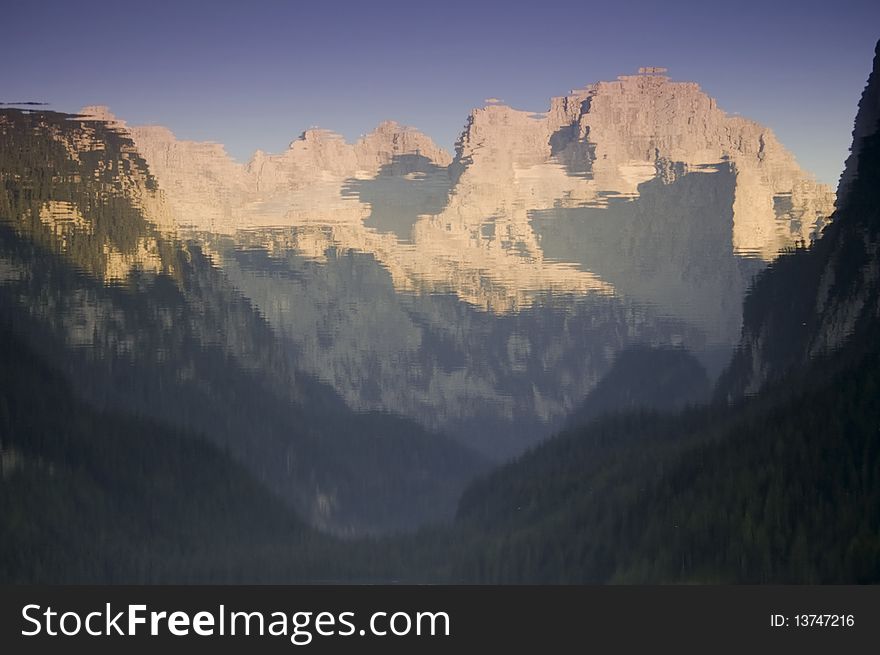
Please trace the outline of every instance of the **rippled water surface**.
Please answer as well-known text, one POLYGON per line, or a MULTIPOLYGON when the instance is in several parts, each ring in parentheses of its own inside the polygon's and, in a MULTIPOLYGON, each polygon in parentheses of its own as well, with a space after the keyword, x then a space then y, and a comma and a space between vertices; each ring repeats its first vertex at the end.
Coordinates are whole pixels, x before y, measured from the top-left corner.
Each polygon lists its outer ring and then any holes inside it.
POLYGON ((241 368, 284 388, 291 384, 281 365, 333 388, 350 408, 401 414, 497 458, 518 451, 553 430, 588 396, 622 351, 642 345, 687 349, 713 374, 739 337, 743 296, 752 277, 780 253, 814 238, 831 206, 831 192, 800 169, 781 144, 758 125, 724 115, 698 87, 649 72, 587 87, 552 101, 549 111, 536 114, 492 103, 471 113, 454 153, 446 152, 420 131, 388 122, 353 144, 326 130, 307 130, 282 154, 257 153, 246 165, 233 161, 220 145, 181 141, 163 127, 130 127, 101 108, 87 108, 79 117, 5 109, 1 112, 3 179, 7 189, 0 277, 6 301, 25 304, 36 321, 44 319, 65 341, 112 368, 129 359, 173 367, 179 380, 197 379, 198 363, 183 355, 188 341, 219 348, 241 368), (51 177, 31 173, 47 155, 54 162, 51 177), (16 236, 38 244, 38 250, 23 246, 16 236))

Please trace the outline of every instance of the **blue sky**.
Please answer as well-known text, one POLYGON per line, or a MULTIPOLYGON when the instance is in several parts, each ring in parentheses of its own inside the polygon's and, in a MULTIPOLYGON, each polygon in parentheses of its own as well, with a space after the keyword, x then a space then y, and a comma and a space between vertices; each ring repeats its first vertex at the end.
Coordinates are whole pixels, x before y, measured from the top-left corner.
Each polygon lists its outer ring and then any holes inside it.
POLYGON ((597 80, 612 79, 644 65, 667 66, 674 79, 697 81, 726 111, 752 118, 772 128, 803 165, 827 182, 835 183, 848 149, 856 105, 871 65, 874 45, 880 34, 880 1, 782 2, 600 2, 543 0, 526 3, 448 0, 434 3, 421 1, 307 2, 252 0, 237 2, 27 2, 20 0, 4 6, 0 95, 2 101, 42 100, 61 110, 75 110, 86 104, 105 104, 131 124, 155 123, 169 126, 180 138, 221 141, 235 158, 245 161, 256 148, 277 152, 313 124, 335 130, 352 140, 386 118, 416 126, 450 149, 470 110, 492 96, 519 108, 544 111, 550 97, 597 80))

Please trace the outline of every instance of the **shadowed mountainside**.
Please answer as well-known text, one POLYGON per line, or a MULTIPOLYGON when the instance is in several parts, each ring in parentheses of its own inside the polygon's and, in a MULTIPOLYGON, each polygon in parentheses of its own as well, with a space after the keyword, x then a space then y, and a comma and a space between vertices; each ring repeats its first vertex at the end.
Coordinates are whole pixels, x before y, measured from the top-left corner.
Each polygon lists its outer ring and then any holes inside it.
MULTIPOLYGON (((875 243, 880 224, 880 135, 857 128, 853 150, 859 154, 834 220, 815 244, 786 255, 759 277, 747 300, 741 346, 718 385, 714 404, 674 413, 640 410, 616 413, 566 431, 467 487, 453 524, 402 537, 343 541, 314 533, 254 479, 272 486, 271 467, 290 473, 290 463, 312 467, 311 477, 291 476, 305 497, 293 501, 314 522, 317 476, 348 480, 337 521, 365 515, 356 499, 401 498, 410 482, 423 492, 425 466, 432 472, 449 450, 397 450, 411 444, 391 433, 388 450, 374 448, 382 439, 340 441, 334 437, 387 420, 375 434, 412 425, 390 417, 354 415, 327 387, 298 372, 290 357, 259 337, 271 328, 193 245, 169 238, 142 222, 144 208, 162 216, 131 143, 101 124, 49 113, 1 112, 3 138, 35 138, 34 144, 4 148, 0 274, 3 310, 0 389, 2 577, 11 581, 276 581, 318 579, 496 582, 880 582, 880 324, 875 243), (252 432, 276 410, 293 422, 274 434, 297 455, 291 460, 268 448, 264 458, 251 461, 241 443, 225 439, 210 444, 184 430, 133 416, 158 389, 161 402, 201 403, 228 424, 230 440, 245 423, 252 432), (257 362, 269 376, 288 376, 290 397, 260 386, 245 362, 257 362), (387 490, 388 465, 413 475, 387 490), (106 177, 121 175, 129 189, 116 195, 106 177), (143 390, 113 384, 113 380, 144 380, 143 390), (229 408, 267 408, 238 417, 229 408), (348 477, 328 465, 346 461, 348 477), (88 378, 100 381, 94 389, 78 387, 88 378)), ((604 388, 622 406, 637 392, 641 367, 624 357, 604 388)), ((855 125, 864 125, 879 83, 879 55, 855 125)), ((699 379, 698 367, 683 353, 675 353, 686 379, 699 379)))
POLYGON ((875 583, 880 581, 880 320, 878 313, 877 235, 880 230, 880 136, 876 105, 880 48, 856 119, 853 165, 837 212, 817 243, 783 256, 758 278, 747 299, 742 344, 718 386, 717 403, 675 414, 638 411, 599 419, 569 430, 468 487, 460 504, 447 579, 492 582, 558 582, 875 583))
POLYGON ((281 347, 271 327, 197 245, 161 231, 164 203, 131 140, 105 121, 81 121, 58 113, 3 110, 0 114, 0 181, 0 306, 10 329, 68 378, 77 394, 100 410, 140 414, 202 436, 228 452, 315 525, 343 534, 402 529, 451 515, 459 489, 484 463, 467 449, 408 420, 377 412, 353 412, 328 385, 299 370, 296 352, 281 347))
MULTIPOLYGON (((683 346, 705 362, 710 353, 735 346, 741 325, 742 298, 752 278, 785 248, 814 238, 833 207, 833 193, 803 170, 767 127, 723 111, 696 83, 675 81, 655 70, 590 85, 550 101, 547 112, 522 111, 494 102, 470 112, 452 158, 418 130, 387 122, 351 144, 329 130, 309 129, 279 154, 256 153, 248 164, 236 164, 219 144, 182 141, 162 127, 126 127, 168 199, 172 225, 196 238, 296 352, 300 368, 333 386, 352 408, 393 412, 455 437, 492 460, 501 460, 550 435, 608 371, 616 353, 638 343, 683 346), (242 251, 264 251, 266 268, 241 268, 242 251), (313 291, 326 284, 340 297, 355 287, 359 293, 334 303, 313 291), (293 279, 307 271, 321 282, 309 286, 293 279), (387 314, 388 326, 374 320, 387 314)), ((85 114, 123 125, 102 108, 87 108, 85 114)))

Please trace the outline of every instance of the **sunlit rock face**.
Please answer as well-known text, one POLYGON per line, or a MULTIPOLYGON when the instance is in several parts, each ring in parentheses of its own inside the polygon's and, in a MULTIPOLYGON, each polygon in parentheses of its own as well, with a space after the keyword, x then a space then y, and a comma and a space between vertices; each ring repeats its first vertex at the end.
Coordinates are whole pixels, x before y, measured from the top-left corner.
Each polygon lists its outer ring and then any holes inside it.
POLYGON ((107 140, 107 135, 126 134, 127 127, 101 107, 88 107, 79 117, 48 120, 31 119, 27 130, 23 130, 18 111, 0 112, 0 136, 6 160, 15 163, 26 161, 37 153, 66 164, 54 166, 50 174, 36 179, 11 178, 6 181, 12 194, 20 185, 27 190, 18 202, 2 207, 4 222, 20 234, 52 252, 60 253, 77 269, 108 284, 123 282, 134 274, 174 273, 175 263, 161 249, 157 236, 161 230, 173 231, 177 224, 143 158, 130 140, 123 138, 107 140), (70 189, 77 185, 86 185, 99 190, 98 201, 83 205, 72 202, 70 189), (130 225, 139 225, 139 230, 130 229, 130 225))
MULTIPOLYGON (((358 222, 369 216, 369 207, 342 195, 343 184, 348 180, 395 176, 414 181, 424 176, 426 170, 443 169, 450 163, 450 156, 419 131, 388 121, 354 144, 349 144, 339 135, 327 130, 311 129, 304 132, 284 153, 273 155, 257 151, 246 165, 235 162, 220 144, 177 140, 168 129, 160 126, 129 127, 131 136, 150 164, 177 218, 180 227, 225 234, 249 227, 291 225, 305 221, 358 222)), ((94 115, 113 116, 104 108, 86 108, 94 115)))
POLYGON ((232 160, 220 144, 177 140, 169 129, 159 126, 130 127, 130 133, 139 150, 149 163, 150 169, 156 177, 179 227, 198 226, 221 231, 239 220, 246 207, 254 198, 253 183, 244 167, 232 160))
POLYGON ((590 391, 621 349, 636 343, 684 345, 700 354, 732 347, 740 334, 742 299, 753 276, 785 249, 814 239, 833 207, 833 192, 804 172, 767 127, 723 112, 695 83, 670 81, 659 68, 594 84, 552 100, 546 112, 519 111, 493 101, 470 114, 452 157, 421 132, 388 121, 352 144, 330 130, 308 129, 281 154, 256 153, 246 165, 234 162, 219 145, 177 141, 164 127, 127 128, 160 186, 180 233, 199 239, 213 260, 261 311, 309 371, 332 384, 353 408, 389 410, 454 433, 491 454, 514 451, 550 430, 590 391))
POLYGON ((731 167, 742 181, 736 188, 732 242, 735 251, 772 259, 779 250, 799 240, 810 240, 826 216, 833 198, 830 190, 804 173, 767 128, 742 118, 728 116, 694 83, 673 82, 663 75, 622 76, 616 82, 602 82, 553 100, 546 114, 532 114, 501 106, 489 106, 473 112, 459 143, 455 167, 462 181, 472 177, 475 196, 496 185, 506 190, 500 203, 524 204, 530 209, 608 204, 609 198, 637 198, 640 194, 639 185, 658 178, 667 184, 691 172, 712 171, 723 164, 731 167))
POLYGON ((383 174, 405 175, 419 171, 420 160, 436 166, 448 166, 451 157, 428 137, 414 129, 402 126, 391 120, 379 125, 376 129, 353 144, 346 143, 343 137, 327 130, 309 129, 290 145, 287 151, 279 155, 268 155, 258 151, 248 166, 248 170, 256 177, 256 184, 261 191, 285 191, 323 180, 373 177, 383 174))
POLYGON ((532 114, 498 105, 474 111, 460 140, 452 168, 457 180, 443 217, 452 230, 475 239, 487 222, 510 243, 510 249, 536 254, 546 260, 576 263, 627 297, 653 304, 672 314, 702 325, 714 340, 730 344, 739 334, 741 298, 754 271, 773 259, 780 250, 814 238, 832 209, 833 193, 801 170, 769 130, 751 121, 726 115, 696 84, 673 82, 663 75, 623 76, 614 82, 602 82, 553 101, 547 114, 532 114))
MULTIPOLYGON (((316 526, 342 534, 401 530, 452 516, 460 489, 485 466, 481 457, 442 435, 427 432, 414 422, 383 413, 352 412, 339 393, 304 370, 296 344, 279 337, 251 301, 231 281, 234 276, 214 264, 223 258, 219 251, 208 251, 211 240, 182 239, 179 223, 170 224, 169 195, 158 186, 121 122, 95 108, 77 116, 53 112, 0 109, 0 314, 6 327, 69 382, 71 391, 81 400, 115 414, 131 414, 184 430, 188 438, 204 438, 214 443, 316 526)), ((20 461, 2 454, 3 466, 20 461)), ((22 390, 40 396, 41 388, 22 390)))

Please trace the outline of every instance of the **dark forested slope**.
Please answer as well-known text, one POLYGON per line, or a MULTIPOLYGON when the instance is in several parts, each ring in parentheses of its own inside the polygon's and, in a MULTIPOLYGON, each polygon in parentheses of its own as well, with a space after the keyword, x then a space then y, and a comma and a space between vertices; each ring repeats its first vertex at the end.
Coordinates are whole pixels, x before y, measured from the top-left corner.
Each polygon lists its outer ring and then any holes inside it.
POLYGON ((837 213, 816 244, 785 255, 758 278, 746 300, 742 344, 719 382, 714 405, 677 414, 634 412, 603 418, 560 435, 469 487, 459 506, 454 564, 446 569, 449 579, 506 582, 711 582, 740 583, 785 582, 880 582, 880 256, 880 135, 877 131, 878 57, 860 106, 853 148, 855 156, 837 213))
POLYGON ((354 534, 406 529, 425 522, 452 516, 460 489, 485 464, 465 447, 439 434, 429 433, 414 422, 386 414, 353 412, 329 386, 298 370, 296 353, 282 347, 268 324, 195 243, 182 241, 164 226, 162 196, 126 133, 107 123, 51 112, 28 112, 0 109, 0 313, 11 331, 68 380, 74 393, 97 409, 145 416, 207 439, 231 455, 310 523, 335 532, 354 534))
POLYGON ((0 547, 0 580, 6 583, 171 582, 264 579, 271 572, 274 579, 300 580, 327 577, 348 560, 332 555, 341 549, 335 539, 317 534, 225 454, 203 440, 149 420, 94 410, 75 398, 64 379, 4 325, 0 329, 0 547), (276 555, 271 565, 260 558, 274 549, 276 555))

